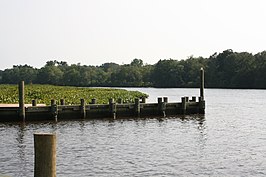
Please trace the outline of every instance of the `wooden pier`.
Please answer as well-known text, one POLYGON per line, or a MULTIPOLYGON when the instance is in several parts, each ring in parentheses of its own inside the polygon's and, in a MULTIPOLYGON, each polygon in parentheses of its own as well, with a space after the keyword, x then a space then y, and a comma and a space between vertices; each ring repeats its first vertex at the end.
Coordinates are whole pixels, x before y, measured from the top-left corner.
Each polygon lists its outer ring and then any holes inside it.
POLYGON ((169 103, 167 97, 159 97, 157 103, 146 103, 145 98, 141 99, 137 98, 135 99, 134 103, 123 103, 120 98, 117 103, 113 99, 109 99, 109 104, 97 104, 97 99, 87 100, 91 103, 86 104, 86 100, 80 98, 80 105, 65 105, 65 100, 61 99, 59 104, 57 104, 56 100, 51 100, 51 105, 45 106, 36 106, 36 101, 34 100, 32 101, 32 105, 26 107, 24 101, 24 82, 22 81, 19 85, 19 107, 0 107, 0 122, 21 121, 54 121, 67 120, 90 119, 97 119, 112 118, 110 119, 133 117, 139 118, 142 117, 150 117, 159 116, 161 117, 178 115, 195 114, 205 114, 204 86, 204 71, 205 70, 201 69, 200 76, 201 76, 200 87, 200 95, 198 98, 194 96, 190 98, 188 97, 181 97, 182 102, 169 103))

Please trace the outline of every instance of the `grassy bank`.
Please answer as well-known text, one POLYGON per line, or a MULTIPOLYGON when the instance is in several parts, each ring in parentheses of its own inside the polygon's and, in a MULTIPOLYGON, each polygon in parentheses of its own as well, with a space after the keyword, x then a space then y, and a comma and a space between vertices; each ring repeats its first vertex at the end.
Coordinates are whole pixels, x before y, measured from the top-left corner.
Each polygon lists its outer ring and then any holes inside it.
MULTIPOLYGON (((97 98, 97 103, 101 104, 104 103, 108 103, 108 98, 113 98, 117 101, 120 97, 126 102, 133 102, 135 98, 147 97, 149 96, 145 94, 137 91, 129 91, 122 89, 98 88, 84 88, 76 87, 62 86, 40 85, 25 85, 25 103, 31 103, 31 100, 36 99, 38 103, 45 104, 49 105, 52 98, 56 100, 65 99, 65 104, 80 104, 80 99, 83 98, 88 102, 93 98, 97 98)), ((0 103, 7 104, 11 104, 18 103, 18 85, 0 85, 0 103)))

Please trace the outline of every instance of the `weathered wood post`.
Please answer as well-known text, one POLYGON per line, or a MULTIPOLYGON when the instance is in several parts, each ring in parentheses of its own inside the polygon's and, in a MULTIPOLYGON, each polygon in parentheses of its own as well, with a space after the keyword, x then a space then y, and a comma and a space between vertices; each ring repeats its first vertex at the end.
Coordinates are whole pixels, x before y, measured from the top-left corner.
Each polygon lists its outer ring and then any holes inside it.
POLYGON ((139 98, 135 98, 135 102, 134 107, 135 115, 138 117, 140 117, 140 102, 139 98))
POLYGON ((182 106, 182 114, 186 114, 186 97, 182 97, 182 104, 181 102, 182 106))
POLYGON ((164 103, 162 98, 160 96, 158 99, 158 111, 159 115, 161 115, 165 117, 166 116, 165 111, 166 104, 164 103))
POLYGON ((86 104, 84 99, 80 99, 81 104, 80 108, 81 114, 81 118, 84 119, 86 118, 86 111, 85 106, 86 104))
POLYGON ((142 97, 142 101, 140 102, 145 103, 146 103, 146 98, 144 97, 142 97))
POLYGON ((64 99, 60 99, 60 105, 65 105, 65 100, 64 99))
POLYGON ((57 123, 58 108, 55 100, 53 98, 51 101, 51 112, 52 116, 57 123))
POLYGON ((24 122, 25 120, 25 116, 26 118, 25 112, 25 108, 24 93, 25 95, 24 90, 24 81, 21 81, 19 84, 19 116, 24 122))
POLYGON ((32 101, 32 106, 37 106, 37 101, 38 100, 34 99, 32 101))
POLYGON ((162 98, 160 97, 157 98, 158 104, 161 104, 162 102, 162 98))
POLYGON ((97 104, 97 100, 98 99, 94 98, 91 100, 91 104, 97 104))
POLYGON ((46 133, 35 133, 34 136, 34 152, 35 156, 34 167, 34 177, 56 177, 56 134, 46 133))
POLYGON ((204 101, 204 70, 205 69, 201 68, 200 73, 200 98, 201 96, 204 101))
POLYGON ((116 119, 116 105, 113 98, 110 98, 109 101, 109 110, 111 114, 111 117, 114 119, 116 119))
POLYGON ((205 100, 201 97, 199 97, 199 113, 201 114, 205 114, 205 100))
POLYGON ((118 104, 122 104, 123 102, 122 98, 118 98, 118 104))
POLYGON ((163 97, 163 101, 164 103, 168 103, 168 97, 163 97))
POLYGON ((204 91, 204 70, 205 69, 201 68, 200 81, 201 82, 200 89, 199 105, 199 113, 201 114, 205 114, 205 106, 204 91))
POLYGON ((56 100, 52 99, 51 101, 51 105, 52 105, 56 104, 56 100))

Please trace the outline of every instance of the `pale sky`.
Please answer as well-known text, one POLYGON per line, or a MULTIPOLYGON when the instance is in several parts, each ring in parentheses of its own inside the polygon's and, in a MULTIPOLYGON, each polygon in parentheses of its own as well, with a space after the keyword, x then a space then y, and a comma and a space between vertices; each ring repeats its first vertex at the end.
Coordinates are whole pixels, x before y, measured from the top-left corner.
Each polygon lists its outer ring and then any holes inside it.
POLYGON ((114 62, 120 64, 129 63, 135 58, 142 59, 145 63, 154 64, 160 59, 185 59, 192 55, 196 57, 200 56, 208 57, 214 53, 229 49, 239 52, 247 51, 254 54, 266 50, 266 0, 0 0, 0 69, 10 68, 14 65, 27 64, 39 68, 45 65, 46 61, 52 60, 65 61, 70 64, 95 65, 100 65, 107 62, 114 62))

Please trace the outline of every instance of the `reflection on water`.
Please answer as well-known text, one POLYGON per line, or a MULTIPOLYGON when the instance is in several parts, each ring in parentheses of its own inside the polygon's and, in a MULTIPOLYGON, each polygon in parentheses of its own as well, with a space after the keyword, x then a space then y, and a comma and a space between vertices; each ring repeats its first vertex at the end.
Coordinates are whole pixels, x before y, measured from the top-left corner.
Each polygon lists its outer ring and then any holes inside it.
POLYGON ((25 135, 26 127, 25 129, 25 125, 26 124, 22 123, 18 125, 18 129, 17 136, 16 141, 17 139, 17 151, 18 151, 17 153, 19 157, 19 164, 20 164, 18 168, 20 168, 20 172, 19 176, 26 176, 27 174, 25 170, 23 169, 26 169, 26 153, 25 155, 26 151, 26 146, 24 137, 25 135))
MULTIPOLYGON (((205 116, 196 115, 190 116, 182 116, 161 118, 102 120, 64 121, 56 123, 52 122, 8 123, 0 123, 0 175, 17 176, 33 176, 34 155, 33 142, 33 132, 57 132, 57 176, 199 176, 265 176, 266 157, 264 148, 266 144, 266 122, 264 117, 266 104, 262 98, 266 96, 266 91, 260 90, 206 90, 207 107, 205 116)), ((163 96, 169 96, 170 101, 186 93, 190 95, 197 95, 198 89, 159 89, 163 96)), ((152 92, 151 99, 155 99, 158 93, 157 89, 145 89, 145 93, 152 92)))

